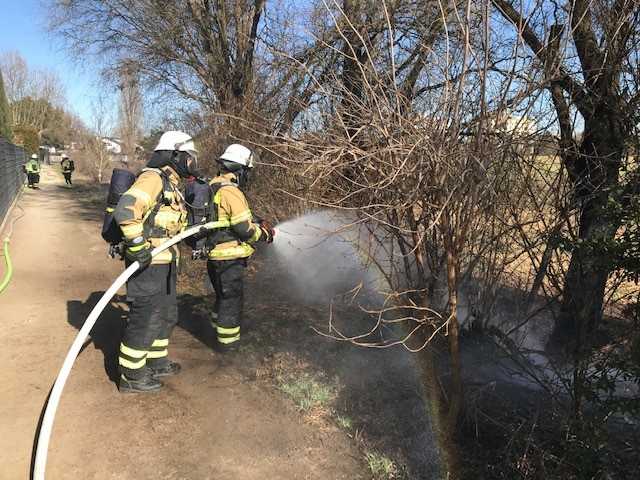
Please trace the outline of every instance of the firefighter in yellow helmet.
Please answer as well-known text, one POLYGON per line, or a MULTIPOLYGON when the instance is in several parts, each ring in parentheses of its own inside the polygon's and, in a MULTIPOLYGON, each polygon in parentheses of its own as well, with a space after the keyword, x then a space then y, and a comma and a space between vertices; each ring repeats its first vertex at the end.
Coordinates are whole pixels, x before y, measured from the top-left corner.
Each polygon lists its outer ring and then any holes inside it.
POLYGON ((211 213, 209 221, 222 221, 227 223, 227 227, 216 230, 207 237, 206 242, 208 253, 207 270, 216 294, 215 311, 212 323, 217 333, 218 350, 224 352, 237 349, 241 331, 241 317, 243 304, 244 270, 247 264, 247 260, 255 251, 252 245, 259 241, 272 243, 275 231, 267 222, 256 222, 249 207, 247 200, 242 191, 248 180, 249 173, 253 166, 253 153, 247 148, 238 144, 231 144, 217 161, 219 166, 219 174, 210 181, 211 195, 211 213))
POLYGON ((192 138, 184 132, 170 131, 162 135, 147 165, 131 187, 122 196, 113 214, 123 233, 125 249, 124 253, 127 266, 136 261, 142 266, 127 282, 127 297, 130 307, 129 316, 120 347, 118 360, 120 372, 119 388, 121 392, 145 392, 157 390, 163 386, 158 378, 179 373, 181 366, 168 358, 169 336, 177 322, 176 269, 179 252, 176 246, 166 250, 152 259, 150 250, 182 231, 186 222, 186 210, 183 199, 178 190, 180 179, 191 176, 196 168, 196 150, 192 138))

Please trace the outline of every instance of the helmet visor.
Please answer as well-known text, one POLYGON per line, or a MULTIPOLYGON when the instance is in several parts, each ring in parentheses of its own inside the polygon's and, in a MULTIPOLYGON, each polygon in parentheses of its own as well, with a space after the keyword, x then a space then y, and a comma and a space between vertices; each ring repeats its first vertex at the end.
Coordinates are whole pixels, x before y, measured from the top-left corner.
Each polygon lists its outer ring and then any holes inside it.
POLYGON ((197 153, 194 151, 188 151, 189 156, 187 159, 187 163, 188 171, 189 171, 195 174, 198 170, 198 162, 197 153))

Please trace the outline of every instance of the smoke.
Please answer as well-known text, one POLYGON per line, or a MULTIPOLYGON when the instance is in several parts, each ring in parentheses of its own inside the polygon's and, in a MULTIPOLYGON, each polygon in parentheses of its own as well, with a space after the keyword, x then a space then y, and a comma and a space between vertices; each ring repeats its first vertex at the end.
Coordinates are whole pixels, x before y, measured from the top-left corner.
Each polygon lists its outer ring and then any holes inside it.
POLYGON ((379 285, 379 277, 373 269, 367 266, 356 246, 358 238, 357 228, 350 226, 350 220, 344 215, 325 211, 318 211, 279 224, 272 249, 280 265, 286 268, 294 293, 306 302, 322 303, 339 298, 346 298, 357 288, 361 295, 367 295, 369 299, 379 285))

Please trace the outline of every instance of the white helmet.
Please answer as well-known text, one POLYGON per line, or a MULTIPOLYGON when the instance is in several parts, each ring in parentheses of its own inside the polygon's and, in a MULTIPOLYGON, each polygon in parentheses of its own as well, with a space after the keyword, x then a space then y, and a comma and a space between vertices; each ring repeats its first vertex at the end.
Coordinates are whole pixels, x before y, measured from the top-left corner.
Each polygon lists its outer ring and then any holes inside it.
POLYGON ((61 160, 69 159, 68 155, 65 153, 66 154, 62 154, 61 158, 63 159, 61 160))
POLYGON ((184 132, 178 131, 167 131, 161 136, 157 145, 154 150, 157 151, 181 151, 186 152, 196 159, 197 153, 192 137, 184 132))
POLYGON ((241 165, 243 167, 249 168, 253 168, 254 164, 253 162, 254 156, 252 152, 246 147, 242 145, 238 144, 233 144, 228 146, 224 152, 220 157, 220 160, 229 162, 241 165))
POLYGON ((38 159, 38 158, 37 154, 32 154, 31 157, 31 159, 38 159))

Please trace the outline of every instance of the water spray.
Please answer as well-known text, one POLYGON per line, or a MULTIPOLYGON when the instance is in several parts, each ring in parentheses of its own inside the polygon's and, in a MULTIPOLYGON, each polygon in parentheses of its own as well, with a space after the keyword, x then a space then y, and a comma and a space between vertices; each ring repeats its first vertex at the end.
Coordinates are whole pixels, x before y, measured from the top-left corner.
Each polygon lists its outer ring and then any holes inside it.
MULTIPOLYGON (((103 295, 94 307, 79 331, 67 354, 49 395, 40 429, 39 428, 33 475, 33 480, 44 480, 49 443, 56 413, 63 389, 71 371, 73 365, 85 341, 99 316, 115 294, 139 268, 140 264, 136 261, 132 264, 120 275, 103 295)), ((153 257, 185 239, 201 232, 218 228, 222 222, 209 222, 188 229, 152 250, 151 255, 153 257)))

